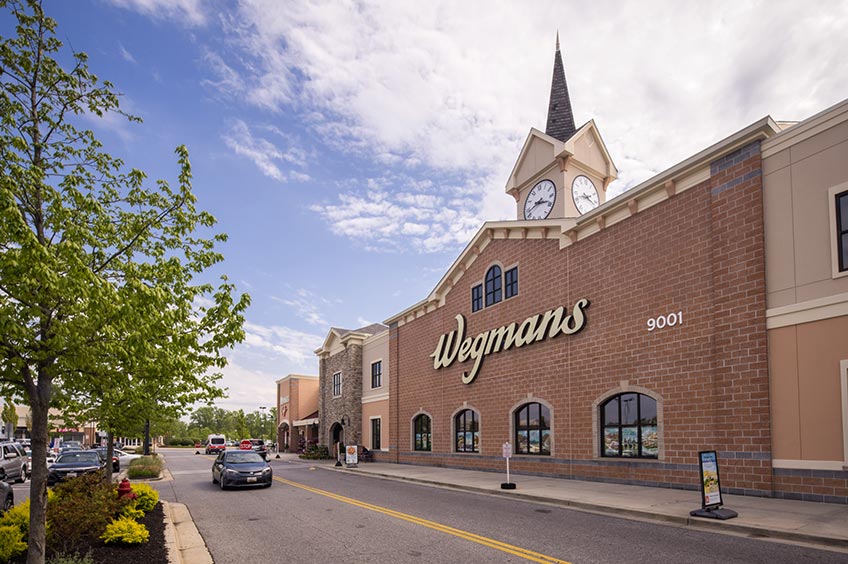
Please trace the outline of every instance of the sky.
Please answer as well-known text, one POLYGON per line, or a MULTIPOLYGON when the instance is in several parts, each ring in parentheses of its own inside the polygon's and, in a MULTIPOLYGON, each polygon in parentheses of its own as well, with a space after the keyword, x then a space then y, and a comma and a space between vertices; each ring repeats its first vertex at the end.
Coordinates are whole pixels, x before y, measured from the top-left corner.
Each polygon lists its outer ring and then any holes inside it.
MULTIPOLYGON (((122 108, 144 119, 139 125, 115 115, 85 119, 109 152, 156 179, 175 181, 178 171, 174 148, 184 143, 190 151, 198 207, 212 213, 229 241, 220 247, 226 259, 209 276, 224 274, 253 300, 246 314, 246 340, 226 353, 230 360, 220 384, 229 390, 217 407, 253 411, 276 402, 275 381, 290 373, 318 374, 317 349, 332 326, 353 329, 386 319, 425 298, 485 221, 515 219, 515 201, 505 193, 506 181, 531 126, 544 131, 557 32, 577 127, 593 118, 620 173, 607 195, 615 196, 765 116, 788 121, 803 120, 848 97, 848 1, 824 1, 811 5, 795 1, 535 1, 358 1, 44 0, 46 12, 58 22, 58 38, 72 49, 88 53, 90 69, 122 94, 122 108)), ((0 13, 0 31, 9 34, 10 15, 0 13)))

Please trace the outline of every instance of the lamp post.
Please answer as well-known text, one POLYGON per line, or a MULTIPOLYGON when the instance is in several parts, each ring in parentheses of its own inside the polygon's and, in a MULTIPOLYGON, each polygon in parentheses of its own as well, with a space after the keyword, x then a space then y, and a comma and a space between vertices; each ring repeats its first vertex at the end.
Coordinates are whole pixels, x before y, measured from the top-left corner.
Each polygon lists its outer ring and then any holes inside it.
POLYGON ((266 438, 266 427, 265 410, 267 410, 267 406, 259 406, 260 416, 261 433, 261 437, 264 441, 266 438))

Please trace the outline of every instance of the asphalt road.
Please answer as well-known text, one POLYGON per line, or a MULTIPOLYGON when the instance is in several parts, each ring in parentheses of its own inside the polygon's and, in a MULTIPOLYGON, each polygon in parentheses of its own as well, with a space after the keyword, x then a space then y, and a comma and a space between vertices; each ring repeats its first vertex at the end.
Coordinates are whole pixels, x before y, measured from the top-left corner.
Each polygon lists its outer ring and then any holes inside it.
POLYGON ((533 562, 608 563, 701 563, 707 561, 727 563, 848 563, 848 554, 769 541, 697 531, 677 526, 630 520, 539 504, 337 472, 304 464, 271 460, 276 480, 270 489, 222 491, 210 481, 213 456, 195 455, 193 450, 162 450, 174 480, 155 483, 164 500, 186 503, 217 564, 240 564, 244 562, 321 563, 331 561, 350 563, 458 563, 533 562))

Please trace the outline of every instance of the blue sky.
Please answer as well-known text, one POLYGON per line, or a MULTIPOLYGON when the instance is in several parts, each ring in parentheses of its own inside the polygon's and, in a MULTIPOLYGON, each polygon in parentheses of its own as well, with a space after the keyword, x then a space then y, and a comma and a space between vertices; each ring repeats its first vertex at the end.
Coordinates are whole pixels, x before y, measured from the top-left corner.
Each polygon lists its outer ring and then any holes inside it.
POLYGON ((848 2, 823 2, 809 12, 798 2, 564 2, 349 2, 148 0, 45 0, 46 11, 59 22, 58 37, 76 50, 88 52, 92 71, 122 92, 124 109, 145 119, 141 126, 112 116, 88 123, 111 152, 156 178, 175 180, 177 169, 173 151, 179 143, 189 147, 199 205, 217 217, 220 230, 230 234, 221 271, 252 297, 245 342, 231 351, 223 383, 231 392, 219 407, 252 410, 275 403, 274 381, 290 373, 318 373, 314 353, 331 326, 354 328, 389 317, 424 298, 484 221, 514 218, 514 201, 504 193, 505 182, 530 127, 544 129, 556 34, 560 33, 565 68, 577 125, 594 118, 621 174, 611 191, 616 195, 767 114, 778 120, 801 120, 848 97, 848 2))

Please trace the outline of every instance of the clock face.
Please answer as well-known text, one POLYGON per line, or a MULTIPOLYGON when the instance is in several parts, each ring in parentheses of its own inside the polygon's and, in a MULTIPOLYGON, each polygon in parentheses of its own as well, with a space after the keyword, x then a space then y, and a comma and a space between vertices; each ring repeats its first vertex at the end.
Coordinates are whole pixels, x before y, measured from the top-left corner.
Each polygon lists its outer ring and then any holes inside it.
POLYGON ((525 219, 544 219, 548 217, 552 210, 556 197, 556 187, 552 181, 546 179, 539 182, 530 190, 525 201, 524 212, 525 219))
POLYGON ((597 190, 591 180, 587 176, 579 175, 574 180, 572 186, 572 193, 574 202, 577 209, 581 214, 587 213, 599 205, 599 198, 597 190))

